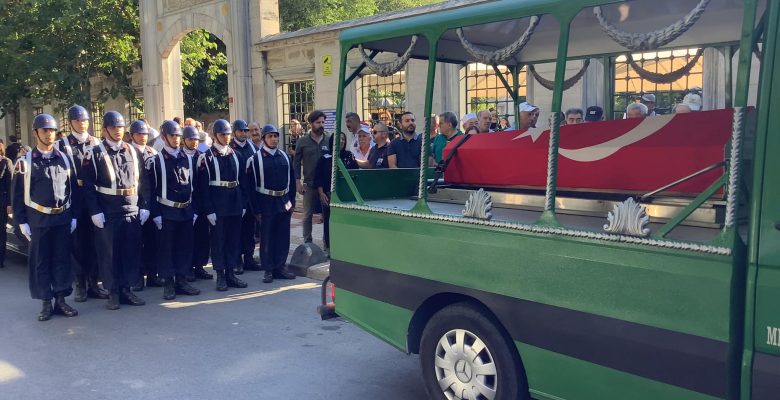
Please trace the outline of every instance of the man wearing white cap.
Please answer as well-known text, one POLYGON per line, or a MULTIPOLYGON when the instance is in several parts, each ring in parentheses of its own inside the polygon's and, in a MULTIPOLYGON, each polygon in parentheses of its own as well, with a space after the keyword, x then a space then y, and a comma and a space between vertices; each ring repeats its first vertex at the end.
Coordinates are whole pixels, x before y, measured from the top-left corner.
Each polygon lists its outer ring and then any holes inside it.
POLYGON ((473 113, 467 113, 461 120, 461 125, 464 133, 465 132, 472 126, 474 126, 478 123, 477 115, 473 113))
POLYGON ((646 94, 643 94, 641 98, 641 103, 645 105, 647 107, 648 111, 646 115, 647 116, 656 116, 655 110, 656 106, 656 96, 653 94, 648 94, 650 93, 646 94))
POLYGON ((518 106, 520 114, 520 119, 518 128, 519 130, 535 127, 538 120, 539 114, 539 108, 527 102, 523 102, 518 106))
POLYGON ((375 144, 371 137, 371 130, 369 126, 365 125, 361 125, 356 134, 357 142, 357 146, 349 149, 354 155, 356 160, 361 161, 366 161, 368 157, 369 153, 371 149, 375 144))

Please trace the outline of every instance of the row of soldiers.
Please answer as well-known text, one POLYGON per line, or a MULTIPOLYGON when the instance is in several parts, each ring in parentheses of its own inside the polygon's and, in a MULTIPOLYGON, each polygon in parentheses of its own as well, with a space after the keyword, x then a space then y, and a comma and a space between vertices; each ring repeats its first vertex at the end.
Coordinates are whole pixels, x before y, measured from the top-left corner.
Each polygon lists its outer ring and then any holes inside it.
MULTIPOLYGON (((163 299, 172 300, 177 294, 196 295, 200 292, 188 282, 194 256, 206 263, 210 257, 217 275, 216 290, 248 286, 234 272, 250 263, 241 247, 250 242, 249 260, 254 252, 254 222, 260 223, 260 254, 265 283, 271 283, 274 278, 293 279, 294 275, 286 267, 290 238, 290 220, 295 200, 295 182, 292 165, 286 153, 278 148, 279 132, 272 124, 263 127, 261 148, 257 148, 247 139, 245 121, 216 120, 213 125, 213 145, 203 152, 199 151, 199 132, 193 127, 182 128, 174 121, 165 120, 159 129, 164 146, 159 152, 147 144, 151 128, 143 121, 134 121, 129 127, 129 140, 124 142, 126 125, 123 116, 114 110, 103 115, 102 140, 88 134, 89 114, 83 106, 75 105, 67 111, 71 134, 56 140, 57 123, 51 115, 41 114, 35 117, 32 127, 37 146, 16 162, 13 197, 13 219, 30 242, 28 262, 30 295, 44 303, 37 319, 44 322, 56 314, 72 317, 79 313, 64 301, 72 292, 75 274, 76 302, 86 301, 88 297, 107 299, 106 309, 114 310, 125 304, 139 306, 146 303, 131 290, 146 273, 146 286, 163 286, 163 299), (233 128, 243 130, 233 141, 233 128)), ((201 269, 198 275, 203 278, 206 272, 201 269)))

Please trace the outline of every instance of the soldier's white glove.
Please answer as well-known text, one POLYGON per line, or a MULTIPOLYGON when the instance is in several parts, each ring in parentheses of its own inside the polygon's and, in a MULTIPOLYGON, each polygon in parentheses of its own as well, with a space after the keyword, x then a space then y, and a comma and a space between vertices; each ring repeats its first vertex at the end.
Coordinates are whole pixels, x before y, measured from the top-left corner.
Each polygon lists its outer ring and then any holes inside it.
POLYGON ((73 233, 75 230, 77 226, 77 219, 73 219, 71 220, 70 229, 70 233, 73 233))
POLYGON ((98 213, 100 214, 93 215, 92 214, 91 219, 94 225, 98 228, 104 228, 105 224, 105 218, 103 213, 98 213))
POLYGON ((30 226, 26 223, 22 224, 20 224, 19 226, 21 233, 29 240, 27 241, 31 241, 31 231, 30 226))
POLYGON ((153 222, 154 222, 158 230, 161 230, 162 226, 162 220, 161 216, 156 216, 158 217, 153 218, 153 222))
POLYGON ((150 215, 150 214, 149 210, 141 209, 139 211, 139 218, 141 225, 144 225, 145 223, 148 219, 150 215))
POLYGON ((215 213, 212 213, 207 215, 207 218, 209 222, 212 226, 215 226, 216 224, 217 217, 215 213))
POLYGON ((246 212, 246 209, 242 209, 242 218, 243 218, 246 212))
POLYGON ((199 215, 195 214, 194 213, 193 218, 192 224, 194 225, 198 217, 198 216, 199 215))

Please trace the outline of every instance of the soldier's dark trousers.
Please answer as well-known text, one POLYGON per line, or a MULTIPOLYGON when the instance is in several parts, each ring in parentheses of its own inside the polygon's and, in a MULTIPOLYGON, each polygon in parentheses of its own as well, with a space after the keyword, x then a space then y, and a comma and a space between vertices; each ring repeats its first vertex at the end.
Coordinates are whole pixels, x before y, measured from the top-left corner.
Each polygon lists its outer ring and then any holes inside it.
POLYGON ((84 275, 89 281, 98 282, 98 269, 94 230, 97 229, 94 225, 88 212, 84 211, 81 216, 77 219, 77 227, 72 236, 73 240, 72 254, 73 260, 72 264, 73 272, 76 276, 84 275))
POLYGON ((267 271, 277 269, 284 267, 289 253, 290 241, 290 233, 291 213, 285 212, 286 213, 268 214, 263 214, 261 225, 260 254, 263 269, 267 271))
POLYGON ((8 221, 8 215, 3 208, 3 210, 0 210, 0 227, 4 228, 0 230, 0 241, 2 241, 2 245, 0 249, 0 263, 4 262, 6 254, 7 231, 5 228, 8 221))
POLYGON ((141 238, 141 227, 138 216, 130 217, 114 218, 106 220, 104 228, 95 228, 96 243, 92 244, 97 248, 98 263, 103 281, 104 288, 112 292, 118 292, 123 288, 128 288, 136 283, 138 279, 141 260, 140 248, 141 238))
POLYGON ((240 246, 240 253, 243 255, 245 263, 249 262, 254 258, 255 241, 254 236, 256 219, 255 219, 251 212, 246 212, 244 216, 241 219, 240 246))
POLYGON ((142 242, 142 254, 141 258, 142 262, 142 273, 148 276, 155 276, 158 270, 157 266, 159 256, 157 252, 158 246, 158 236, 159 232, 151 218, 149 218, 141 228, 142 242))
POLYGON ((159 254, 158 271, 158 275, 162 278, 168 279, 178 275, 186 275, 191 267, 193 245, 192 234, 193 236, 192 220, 178 221, 162 219, 162 228, 159 232, 160 241, 158 243, 159 254))
POLYGON ((211 228, 211 239, 210 246, 212 263, 214 270, 223 270, 227 268, 234 268, 238 266, 241 261, 241 256, 239 240, 240 236, 240 232, 236 228, 241 222, 241 216, 230 216, 226 217, 217 217, 216 225, 211 228))
POLYGON ((71 295, 73 278, 70 263, 71 242, 70 237, 70 226, 67 224, 58 226, 42 228, 31 228, 32 235, 29 250, 28 264, 30 293, 33 299, 50 300, 58 295, 67 296, 71 295))
MULTIPOLYGON (((193 227, 194 243, 191 267, 202 267, 208 264, 210 248, 209 241, 210 243, 210 224, 207 219, 206 215, 199 215, 193 227)), ((239 225, 235 224, 234 227, 239 225)))

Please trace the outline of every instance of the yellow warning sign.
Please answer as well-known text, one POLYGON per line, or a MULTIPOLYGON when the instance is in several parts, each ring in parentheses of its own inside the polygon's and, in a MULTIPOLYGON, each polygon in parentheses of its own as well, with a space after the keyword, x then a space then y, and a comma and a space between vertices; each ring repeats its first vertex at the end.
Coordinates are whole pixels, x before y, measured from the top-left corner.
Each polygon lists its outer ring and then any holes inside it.
POLYGON ((323 55, 322 58, 322 64, 323 76, 331 76, 332 74, 332 56, 330 55, 323 55))

